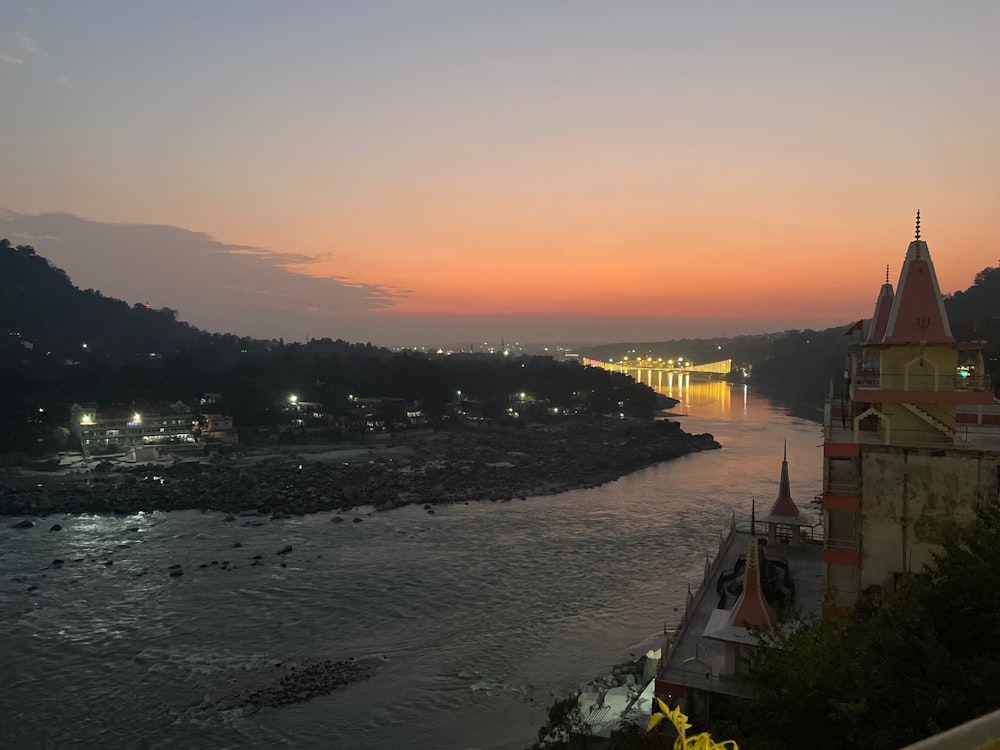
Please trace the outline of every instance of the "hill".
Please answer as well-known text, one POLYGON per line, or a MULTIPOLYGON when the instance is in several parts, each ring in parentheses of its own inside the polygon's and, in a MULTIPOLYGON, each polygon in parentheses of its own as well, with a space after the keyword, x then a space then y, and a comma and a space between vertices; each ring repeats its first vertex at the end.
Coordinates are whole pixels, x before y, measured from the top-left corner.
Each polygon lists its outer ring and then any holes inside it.
POLYGON ((222 394, 211 409, 231 415, 239 428, 279 423, 291 393, 303 401, 322 402, 333 415, 352 412, 352 397, 363 396, 419 402, 423 412, 431 421, 443 419, 448 406, 461 398, 487 418, 510 419, 513 394, 519 394, 517 420, 538 420, 569 412, 651 416, 658 402, 652 390, 622 375, 542 357, 508 357, 484 355, 439 356, 415 352, 394 352, 374 346, 324 338, 302 344, 260 340, 204 332, 178 320, 178 312, 107 298, 94 290, 78 290, 65 273, 27 246, 15 246, 0 240, 0 421, 0 452, 43 453, 66 445, 69 405, 90 400, 105 406, 163 405, 179 400, 196 408, 205 393, 222 394))

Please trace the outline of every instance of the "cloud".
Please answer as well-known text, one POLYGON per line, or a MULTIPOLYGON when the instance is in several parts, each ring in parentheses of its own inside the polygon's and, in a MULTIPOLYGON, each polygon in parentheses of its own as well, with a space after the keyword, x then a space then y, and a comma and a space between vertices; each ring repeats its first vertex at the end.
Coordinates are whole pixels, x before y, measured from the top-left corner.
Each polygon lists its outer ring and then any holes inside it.
POLYGON ((407 293, 403 290, 336 277, 318 278, 302 274, 288 268, 312 260, 307 256, 219 242, 207 234, 166 225, 117 224, 95 221, 64 213, 24 214, 0 209, 0 235, 17 244, 32 244, 38 253, 66 271, 77 287, 96 289, 108 296, 179 310, 180 318, 206 330, 269 338, 350 337, 344 327, 372 314, 387 310, 407 293))
POLYGON ((15 67, 31 66, 32 63, 46 56, 34 40, 26 32, 17 30, 0 34, 0 64, 15 67))

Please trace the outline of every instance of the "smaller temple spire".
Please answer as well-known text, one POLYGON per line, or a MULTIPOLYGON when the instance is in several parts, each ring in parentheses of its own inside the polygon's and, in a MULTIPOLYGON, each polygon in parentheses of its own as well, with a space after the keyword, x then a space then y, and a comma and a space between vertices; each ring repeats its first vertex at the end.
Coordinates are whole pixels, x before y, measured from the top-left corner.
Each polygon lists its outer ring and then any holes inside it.
POLYGON ((916 213, 916 223, 915 236, 915 240, 920 240, 920 224, 921 220, 920 215, 920 210, 918 209, 916 213))
POLYGON ((771 626, 774 620, 774 611, 764 595, 759 562, 759 543, 755 536, 751 534, 747 551, 743 590, 734 605, 729 616, 729 626, 745 627, 749 624, 757 627, 766 628, 771 626))
POLYGON ((787 454, 787 438, 785 441, 780 475, 778 495, 769 513, 761 521, 767 524, 782 524, 807 525, 802 518, 796 504, 791 496, 787 454))

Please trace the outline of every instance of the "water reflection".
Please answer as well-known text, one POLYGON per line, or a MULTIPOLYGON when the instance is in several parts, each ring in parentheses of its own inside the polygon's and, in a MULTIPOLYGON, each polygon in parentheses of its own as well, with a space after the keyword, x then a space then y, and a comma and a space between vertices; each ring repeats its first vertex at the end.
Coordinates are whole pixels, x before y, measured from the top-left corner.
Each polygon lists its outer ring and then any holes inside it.
POLYGON ((765 405, 764 400, 750 394, 746 384, 735 384, 720 380, 708 381, 690 377, 689 373, 659 373, 650 373, 647 384, 659 393, 678 400, 680 404, 672 410, 675 414, 694 416, 707 419, 742 420, 751 416, 751 411, 754 401, 759 401, 761 407, 765 405))

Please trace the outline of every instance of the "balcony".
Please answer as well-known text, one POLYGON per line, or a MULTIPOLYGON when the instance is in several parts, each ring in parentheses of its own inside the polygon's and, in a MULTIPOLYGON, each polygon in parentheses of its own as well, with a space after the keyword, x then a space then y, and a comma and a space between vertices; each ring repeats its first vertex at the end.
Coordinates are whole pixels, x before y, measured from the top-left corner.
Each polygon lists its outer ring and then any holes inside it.
POLYGON ((827 481, 825 492, 828 494, 846 496, 859 495, 859 487, 856 480, 834 480, 832 479, 827 481))
POLYGON ((933 375, 890 373, 883 373, 877 368, 864 368, 856 371, 852 380, 855 390, 905 391, 930 392, 987 392, 992 393, 991 380, 988 375, 933 375))
POLYGON ((825 549, 831 550, 857 552, 859 549, 859 541, 857 537, 852 538, 842 537, 830 537, 828 534, 825 539, 825 549))
MULTIPOLYGON (((838 405, 835 416, 832 403, 823 431, 825 457, 846 458, 856 457, 860 446, 891 445, 901 447, 959 450, 1000 450, 1000 402, 996 402, 989 393, 984 395, 991 403, 969 404, 956 404, 953 428, 948 432, 894 428, 890 424, 889 429, 875 429, 875 425, 861 423, 855 433, 851 411, 838 405)), ((942 413, 934 404, 925 404, 919 407, 930 414, 940 417, 942 413)))

